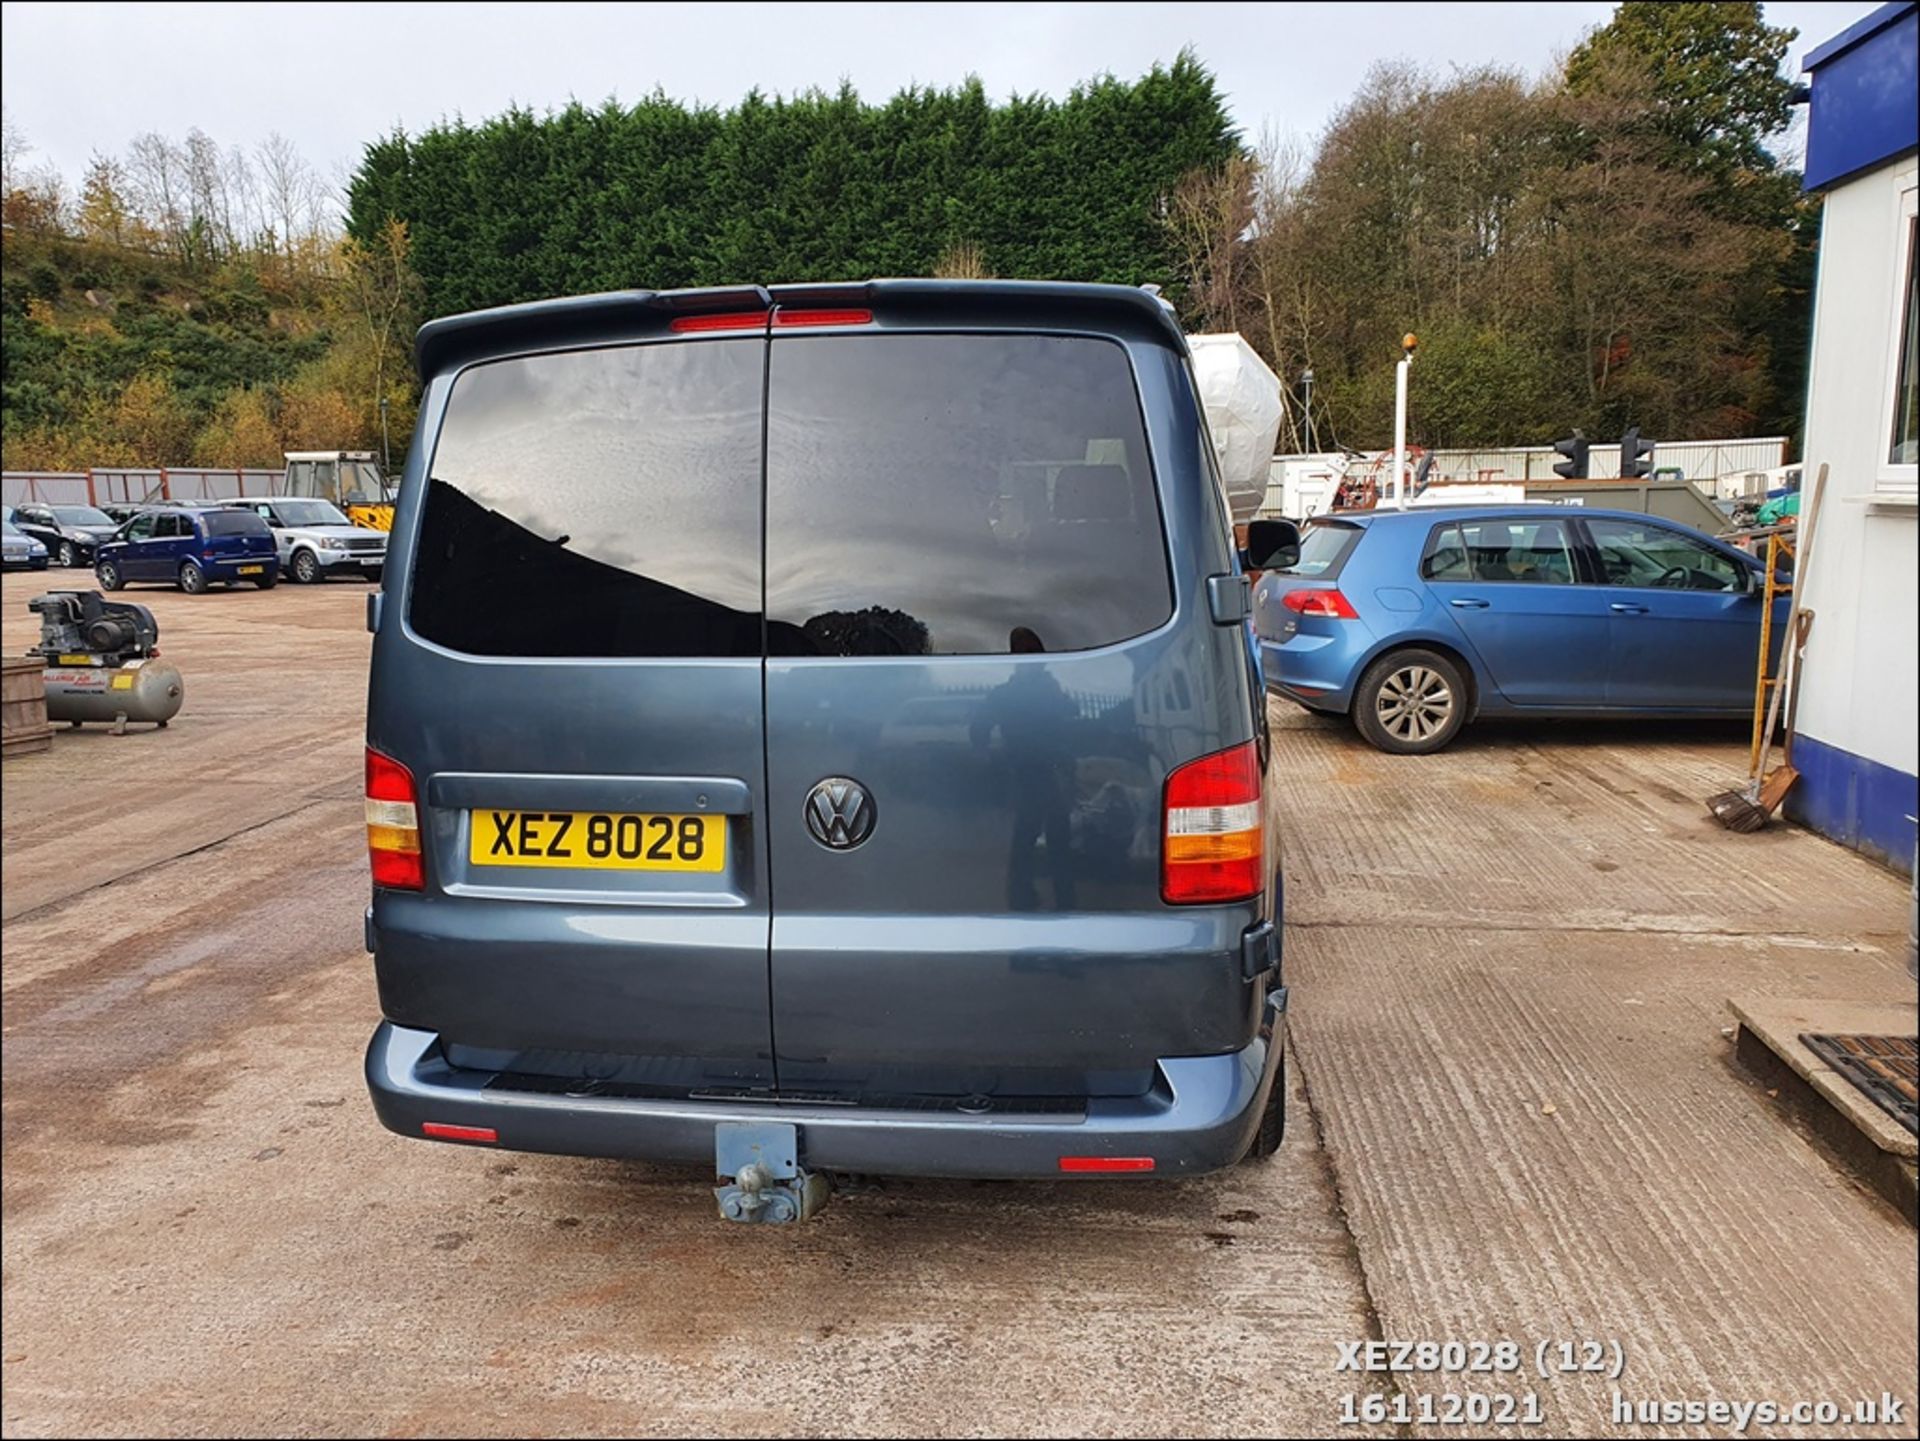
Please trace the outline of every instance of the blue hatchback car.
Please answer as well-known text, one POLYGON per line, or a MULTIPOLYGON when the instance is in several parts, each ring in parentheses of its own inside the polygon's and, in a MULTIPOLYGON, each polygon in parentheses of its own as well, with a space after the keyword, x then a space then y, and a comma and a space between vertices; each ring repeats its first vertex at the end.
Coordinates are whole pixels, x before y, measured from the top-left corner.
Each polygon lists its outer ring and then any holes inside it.
MULTIPOLYGON (((1315 520, 1255 591, 1255 622, 1266 687, 1312 710, 1349 715, 1369 742, 1390 753, 1421 754, 1439 750, 1475 715, 1734 717, 1751 713, 1763 602, 1763 566, 1747 554, 1683 525, 1640 513, 1535 504, 1500 508, 1480 505, 1337 513, 1315 520)), ((1786 624, 1788 600, 1776 601, 1776 625, 1786 624)))
POLYGON ((131 581, 174 584, 189 594, 200 594, 212 583, 251 583, 262 589, 272 588, 280 575, 275 539, 266 521, 252 511, 223 506, 181 507, 145 509, 131 517, 111 539, 100 544, 95 561, 96 576, 104 590, 118 591, 131 581))

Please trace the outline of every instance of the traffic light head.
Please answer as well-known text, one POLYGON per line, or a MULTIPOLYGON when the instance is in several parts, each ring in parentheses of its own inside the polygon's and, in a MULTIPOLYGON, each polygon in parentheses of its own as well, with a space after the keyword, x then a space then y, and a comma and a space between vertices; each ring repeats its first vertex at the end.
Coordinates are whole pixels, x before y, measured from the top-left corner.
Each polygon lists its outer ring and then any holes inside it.
POLYGON ((1589 442, 1577 429, 1571 437, 1554 442, 1554 451, 1566 458, 1554 464, 1553 470, 1556 475, 1566 479, 1589 479, 1589 442))
POLYGON ((1620 442, 1620 475, 1622 479, 1643 478, 1651 474, 1653 467, 1654 442, 1640 439, 1640 432, 1636 426, 1625 431, 1620 442))

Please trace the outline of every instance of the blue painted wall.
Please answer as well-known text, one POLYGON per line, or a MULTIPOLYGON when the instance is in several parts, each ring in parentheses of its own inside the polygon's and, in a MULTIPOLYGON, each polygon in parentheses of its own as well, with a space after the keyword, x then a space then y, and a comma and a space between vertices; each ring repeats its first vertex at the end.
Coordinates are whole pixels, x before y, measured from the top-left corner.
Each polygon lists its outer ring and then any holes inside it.
POLYGON ((1793 762, 1801 777, 1788 794, 1783 808, 1788 817, 1869 855, 1904 874, 1912 872, 1915 823, 1908 817, 1920 812, 1920 778, 1800 734, 1793 739, 1793 762))
POLYGON ((1917 0, 1886 4, 1808 54, 1803 67, 1812 74, 1807 153, 1803 186, 1809 190, 1828 187, 1847 177, 1886 162, 1920 146, 1920 10, 1917 0))

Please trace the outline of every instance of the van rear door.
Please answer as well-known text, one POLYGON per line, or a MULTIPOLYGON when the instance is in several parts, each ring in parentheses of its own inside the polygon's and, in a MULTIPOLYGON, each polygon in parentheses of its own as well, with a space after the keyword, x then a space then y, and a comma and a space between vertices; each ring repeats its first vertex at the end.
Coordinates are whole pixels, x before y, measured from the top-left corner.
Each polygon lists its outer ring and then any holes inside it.
POLYGON ((664 314, 642 311, 582 349, 481 356, 430 385, 423 425, 440 424, 418 504, 405 507, 405 627, 383 625, 375 649, 369 745, 410 768, 421 795, 426 892, 377 891, 374 914, 383 1008, 392 1021, 438 1031, 456 1065, 687 1091, 771 1087, 761 597, 764 335, 674 335, 664 314))
POLYGON ((1164 340, 982 328, 946 319, 935 332, 887 314, 859 329, 785 328, 777 312, 770 349, 767 456, 767 769, 773 910, 772 1003, 781 1090, 861 1097, 1138 1095, 1152 1085, 1156 1056, 1234 1050, 1251 1036, 1252 994, 1239 974, 1238 941, 1252 908, 1173 909, 1160 899, 1161 789, 1171 767, 1251 736, 1242 636, 1194 615, 1191 588, 1176 624, 1176 592, 1136 368, 1144 372, 1181 487, 1175 529, 1191 555, 1228 565, 1224 512, 1200 475, 1204 442, 1180 353, 1164 340))

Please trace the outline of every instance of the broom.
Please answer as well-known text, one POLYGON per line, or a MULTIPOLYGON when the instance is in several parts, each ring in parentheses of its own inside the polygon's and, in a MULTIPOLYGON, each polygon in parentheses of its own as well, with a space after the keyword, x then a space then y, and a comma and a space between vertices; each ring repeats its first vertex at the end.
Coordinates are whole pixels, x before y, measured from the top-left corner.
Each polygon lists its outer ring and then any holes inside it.
POLYGON ((1705 804, 1716 821, 1729 830, 1747 834, 1762 829, 1799 776, 1790 761, 1795 705, 1789 707, 1788 729, 1782 764, 1769 774, 1766 767, 1784 694, 1796 689, 1798 662, 1812 618, 1799 604, 1812 553, 1818 516, 1828 473, 1828 465, 1823 462, 1817 473, 1810 506, 1803 510, 1799 523, 1799 544, 1796 551, 1786 654, 1767 709, 1761 750, 1745 787, 1710 796, 1705 804))

